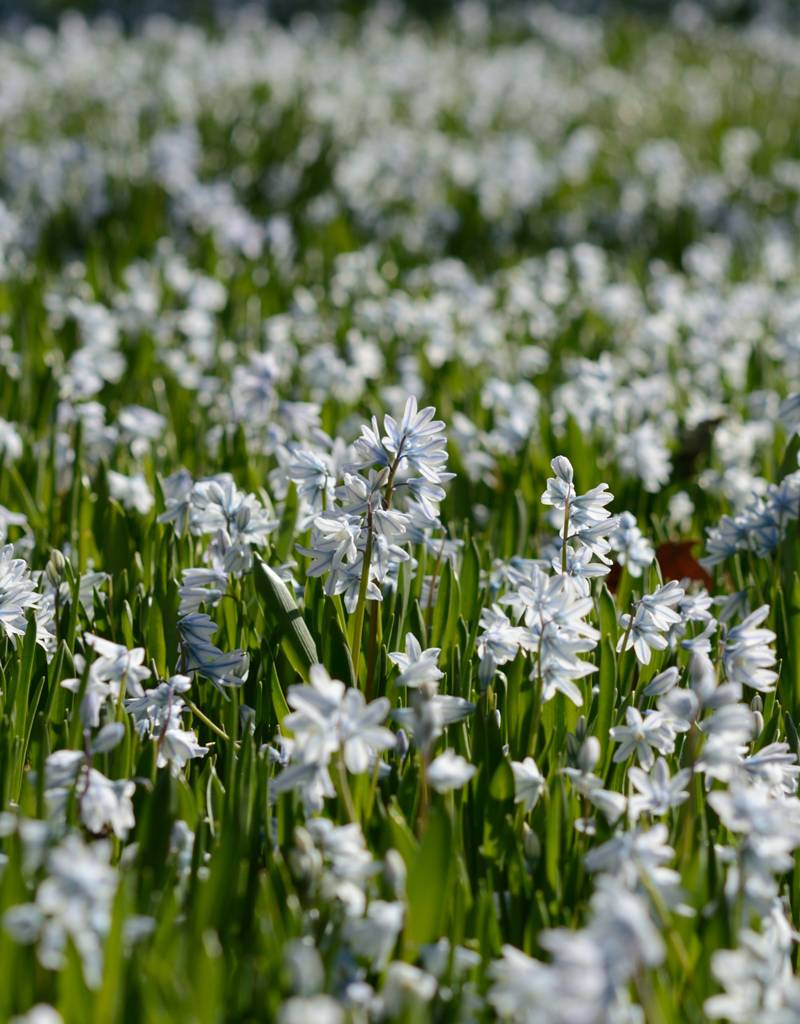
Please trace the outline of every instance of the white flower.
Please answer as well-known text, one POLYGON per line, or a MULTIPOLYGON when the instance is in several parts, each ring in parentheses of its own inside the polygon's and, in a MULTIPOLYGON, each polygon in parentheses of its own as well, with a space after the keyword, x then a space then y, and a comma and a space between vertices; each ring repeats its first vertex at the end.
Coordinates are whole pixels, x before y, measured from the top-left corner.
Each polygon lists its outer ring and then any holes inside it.
POLYGON ((327 453, 297 448, 292 454, 291 461, 286 468, 287 477, 298 485, 297 490, 298 494, 311 508, 314 512, 320 513, 333 503, 337 473, 332 459, 327 453))
POLYGON ((684 590, 674 580, 661 586, 652 594, 646 595, 638 602, 633 616, 626 614, 619 616, 623 632, 617 644, 618 653, 633 646, 637 659, 643 664, 649 664, 651 656, 651 649, 664 650, 668 645, 667 633, 672 626, 681 622, 681 614, 672 607, 684 598, 684 590))
POLYGON ((384 697, 378 698, 368 704, 362 692, 355 688, 349 688, 343 697, 338 722, 339 738, 346 768, 354 774, 363 773, 369 769, 377 755, 384 750, 391 749, 395 744, 395 736, 391 731, 380 724, 386 719, 390 709, 390 702, 384 697))
POLYGON ((196 734, 192 731, 174 727, 166 728, 160 743, 157 761, 157 767, 164 767, 169 764, 176 774, 191 759, 205 756, 210 748, 199 744, 196 734))
POLYGON ((123 645, 117 644, 88 632, 84 637, 85 642, 94 650, 98 657, 92 665, 91 671, 98 681, 122 685, 130 696, 140 696, 144 693, 141 683, 151 675, 150 671, 144 664, 146 654, 144 648, 135 648, 131 651, 123 645))
POLYGON ((395 681, 399 686, 418 687, 423 686, 435 689, 444 674, 437 666, 438 658, 441 652, 439 648, 430 648, 423 651, 419 642, 415 636, 409 632, 406 636, 406 645, 405 652, 393 652, 389 654, 389 658, 401 671, 395 681))
POLYGON ((629 800, 629 808, 632 820, 636 820, 640 814, 645 813, 659 817, 667 813, 673 807, 681 805, 688 799, 689 794, 684 788, 692 773, 690 768, 681 769, 671 778, 666 760, 662 757, 657 760, 648 774, 640 768, 633 766, 628 769, 628 776, 639 794, 631 796, 629 800))
POLYGON ((178 615, 183 616, 199 612, 200 606, 204 605, 208 608, 214 608, 228 588, 228 576, 214 569, 202 568, 190 568, 182 570, 182 580, 179 590, 180 601, 178 611, 178 615))
POLYGON ((541 496, 541 503, 552 507, 558 512, 563 512, 566 504, 572 502, 576 493, 573 483, 574 473, 572 465, 565 456, 557 456, 551 460, 551 467, 555 475, 553 478, 548 478, 545 492, 541 496))
POLYGON ((346 923, 344 935, 355 954, 369 959, 374 969, 379 971, 384 968, 390 957, 403 926, 405 910, 405 904, 401 902, 389 902, 382 900, 371 900, 364 918, 352 918, 346 923))
POLYGON ((654 762, 653 747, 663 754, 671 753, 674 748, 676 733, 674 721, 663 712, 654 710, 645 711, 644 718, 636 707, 628 706, 626 710, 626 724, 610 728, 610 736, 620 744, 612 759, 617 763, 625 760, 635 752, 643 768, 649 769, 654 762))
POLYGON ((17 461, 21 457, 23 450, 23 444, 22 439, 15 425, 0 417, 0 462, 6 465, 17 461))
POLYGON ((384 1010, 387 1016, 397 1019, 406 1011, 411 1019, 419 1016, 419 1009, 432 1001, 437 991, 437 982, 435 978, 422 969, 411 964, 399 961, 395 961, 388 965, 383 990, 384 1010))
POLYGON ((635 517, 629 512, 624 512, 619 515, 617 525, 609 537, 609 541, 619 565, 625 566, 631 577, 636 578, 641 577, 643 570, 649 566, 655 558, 655 551, 648 539, 644 537, 639 528, 635 517))
POLYGON ((370 769, 381 752, 394 746, 396 736, 382 725, 390 710, 390 703, 384 696, 367 704, 362 692, 330 677, 322 665, 313 665, 310 670, 310 685, 291 685, 286 698, 293 711, 284 719, 283 726, 294 733, 295 741, 291 749, 291 763, 272 783, 273 792, 278 793, 298 787, 309 806, 321 807, 322 798, 334 795, 328 772, 329 761, 339 751, 347 769, 354 774, 363 773, 370 769))
POLYGON ((666 669, 652 678, 649 684, 645 688, 643 693, 647 696, 660 696, 668 693, 677 685, 680 675, 678 668, 674 666, 671 666, 666 669))
POLYGON ((741 767, 753 778, 762 780, 781 791, 786 797, 797 793, 797 783, 800 772, 796 754, 790 750, 788 742, 773 742, 763 747, 754 754, 743 759, 741 767))
MULTIPOLYGON (((585 768, 565 767, 562 771, 570 780, 575 789, 603 814, 609 824, 615 824, 624 812, 627 805, 626 797, 619 792, 603 788, 603 780, 585 768)), ((578 830, 583 831, 587 829, 587 821, 580 819, 575 823, 578 830)))
POLYGON ((278 1024, 307 1024, 312 1021, 316 1024, 343 1024, 345 1017, 344 1008, 331 996, 318 994, 307 996, 294 996, 288 999, 281 1007, 278 1014, 278 1024))
POLYGON ((490 968, 492 984, 488 997, 489 1002, 502 1019, 533 1024, 538 1013, 545 1014, 544 1005, 551 999, 557 998, 557 979, 549 967, 508 944, 502 947, 502 958, 493 962, 490 968))
POLYGON ((729 630, 724 647, 723 662, 726 675, 729 681, 746 685, 758 691, 767 693, 773 691, 779 675, 771 668, 775 663, 775 653, 769 645, 775 640, 775 633, 771 630, 759 627, 769 613, 769 605, 764 605, 749 615, 738 625, 729 630))
POLYGON ((479 624, 483 631, 478 637, 477 650, 480 659, 479 674, 481 683, 485 686, 491 681, 498 666, 514 659, 527 636, 526 631, 520 627, 513 626, 507 616, 497 604, 482 610, 479 624))
POLYGON ((476 774, 477 768, 468 762, 461 756, 448 749, 434 760, 427 769, 427 778, 430 786, 438 792, 443 793, 463 786, 476 774))
POLYGON ((218 627, 207 614, 195 612, 187 615, 177 623, 182 642, 181 670, 187 673, 197 672, 212 682, 214 686, 221 690, 225 687, 239 687, 246 681, 249 668, 249 655, 241 650, 225 652, 216 647, 211 640, 218 627))
POLYGON ((37 608, 41 599, 37 593, 26 562, 22 559, 14 558, 13 545, 4 545, 0 552, 0 627, 12 641, 18 636, 23 636, 27 628, 26 609, 37 608))
POLYGON ((575 589, 568 575, 549 576, 534 564, 525 582, 520 582, 516 591, 508 593, 502 600, 524 616, 526 629, 519 643, 533 654, 533 667, 530 678, 541 678, 543 703, 551 699, 560 691, 578 706, 582 705, 583 695, 575 681, 597 671, 597 666, 577 656, 593 649, 599 639, 599 632, 584 620, 593 608, 593 600, 575 589))
POLYGON ((161 482, 165 506, 165 511, 156 518, 159 523, 173 523, 175 532, 182 537, 188 529, 191 512, 191 497, 194 481, 186 469, 179 469, 161 482))
POLYGON ((15 1016, 10 1020, 10 1024, 63 1024, 63 1019, 59 1013, 52 1007, 43 1003, 38 1003, 31 1008, 28 1012, 23 1015, 15 1016))
POLYGON ((143 515, 147 515, 153 507, 154 499, 151 491, 142 473, 137 473, 132 476, 128 476, 112 470, 107 470, 108 485, 111 496, 117 500, 127 509, 132 509, 143 515))
POLYGON ((17 922, 21 925, 18 941, 29 942, 38 940, 38 953, 41 963, 49 970, 61 970, 65 962, 64 952, 68 937, 72 941, 81 959, 86 984, 96 990, 102 981, 103 949, 111 922, 111 908, 117 884, 116 871, 110 866, 111 844, 106 841, 85 845, 76 835, 69 835, 49 854, 47 862, 48 875, 38 886, 34 904, 12 908, 4 918, 5 925, 15 936, 17 922))
POLYGON ((521 762, 510 762, 514 778, 515 788, 515 803, 522 803, 526 813, 530 812, 537 802, 545 786, 545 780, 532 757, 527 757, 521 762))
POLYGON ((645 490, 655 494, 669 481, 671 469, 669 454, 662 433, 652 421, 648 420, 631 431, 620 431, 614 436, 619 466, 626 473, 640 479, 645 490))
POLYGON ((135 826, 132 798, 135 792, 135 782, 125 779, 111 780, 97 770, 89 766, 82 751, 62 749, 48 756, 45 763, 45 792, 51 813, 59 816, 65 812, 70 795, 74 793, 78 805, 81 821, 89 832, 98 835, 109 829, 120 839, 125 839, 130 829, 135 826))

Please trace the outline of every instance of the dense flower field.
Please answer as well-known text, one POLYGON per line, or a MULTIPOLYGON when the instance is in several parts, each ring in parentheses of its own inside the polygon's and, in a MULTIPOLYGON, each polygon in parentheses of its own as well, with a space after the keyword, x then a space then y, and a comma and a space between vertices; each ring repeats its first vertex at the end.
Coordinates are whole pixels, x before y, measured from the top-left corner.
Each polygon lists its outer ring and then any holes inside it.
POLYGON ((127 35, 109 18, 7 30, 0 38, 0 733, 0 1020, 42 1024, 177 1022, 590 1024, 719 1020, 784 1024, 800 1020, 796 918, 800 910, 800 248, 800 38, 763 18, 725 28, 685 3, 668 23, 575 17, 541 5, 492 19, 479 4, 463 4, 446 23, 424 26, 385 6, 356 21, 299 17, 286 29, 245 10, 216 31, 154 17, 127 35))

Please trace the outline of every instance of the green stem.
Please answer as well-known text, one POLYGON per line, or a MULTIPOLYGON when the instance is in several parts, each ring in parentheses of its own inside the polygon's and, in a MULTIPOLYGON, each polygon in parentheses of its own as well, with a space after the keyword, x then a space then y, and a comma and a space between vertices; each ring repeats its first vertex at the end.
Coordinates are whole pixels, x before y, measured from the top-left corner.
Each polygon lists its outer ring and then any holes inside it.
POLYGON ((367 670, 367 674, 365 690, 365 696, 367 701, 372 700, 375 665, 377 657, 377 635, 378 623, 381 613, 381 606, 379 602, 375 601, 370 602, 370 632, 368 649, 367 670))
POLYGON ((567 540, 569 524, 569 498, 567 497, 565 501, 562 546, 562 557, 561 561, 562 565, 562 574, 566 574, 567 570, 567 540))
MULTIPOLYGON (((367 526, 368 534, 366 543, 353 629, 351 647, 355 677, 358 683, 361 658, 361 648, 365 611, 373 542, 373 512, 368 498, 367 515, 367 526)), ((404 443, 404 438, 398 447, 396 455, 389 470, 384 498, 382 504, 384 509, 391 508, 395 476, 401 460, 404 443)), ((372 676, 374 669, 373 639, 376 626, 373 615, 370 640, 370 650, 365 691, 369 698, 372 687, 372 676)))
POLYGON ((541 663, 542 643, 545 624, 542 617, 540 617, 540 635, 537 647, 537 660, 536 681, 534 689, 531 729, 528 744, 529 755, 534 757, 536 741, 541 715, 543 691, 543 679, 541 663))
POLYGON ((343 757, 340 751, 337 761, 337 768, 342 794, 343 801, 350 823, 356 822, 357 817, 351 791, 349 785, 346 767, 344 763, 343 757))
POLYGON ((371 563, 373 537, 372 530, 372 510, 368 507, 367 518, 367 528, 368 534, 364 554, 357 604, 355 614, 351 648, 354 666, 356 682, 359 678, 362 637, 367 593, 371 563))
POLYGON ((422 835, 427 824, 428 814, 429 796, 427 776, 427 758, 425 754, 421 754, 420 759, 421 764, 420 781, 421 788, 418 817, 418 835, 422 835))
POLYGON ((632 629, 632 626, 635 613, 635 601, 632 605, 629 615, 629 621, 623 638, 623 642, 620 651, 621 656, 626 652, 628 640, 632 629))
POLYGON ((229 736, 218 726, 199 709, 193 701, 188 700, 187 705, 195 716, 201 720, 204 724, 225 741, 229 741, 229 736))
POLYGON ((426 627, 430 630, 433 614, 435 585, 437 579, 440 574, 443 558, 444 548, 444 537, 437 553, 437 558, 432 571, 428 592, 428 599, 425 614, 426 627))

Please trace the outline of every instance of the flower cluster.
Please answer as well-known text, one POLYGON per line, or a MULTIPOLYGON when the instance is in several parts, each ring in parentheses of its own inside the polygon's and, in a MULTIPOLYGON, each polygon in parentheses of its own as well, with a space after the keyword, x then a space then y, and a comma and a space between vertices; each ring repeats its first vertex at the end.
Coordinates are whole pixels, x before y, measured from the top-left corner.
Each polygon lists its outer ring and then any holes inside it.
MULTIPOLYGON (((378 601, 383 599, 382 586, 395 578, 399 564, 410 559, 406 546, 420 542, 433 545, 432 532, 441 528, 437 513, 446 493, 443 486, 454 475, 446 471, 447 457, 444 423, 433 419, 435 411, 431 406, 419 411, 415 397, 408 398, 401 421, 385 415, 383 436, 374 416, 371 424, 362 426, 361 435, 354 444, 351 472, 344 471, 342 480, 329 507, 313 519, 310 547, 300 549, 311 559, 307 572, 309 576, 325 576, 325 593, 331 596, 342 594, 348 611, 354 611, 360 597, 378 601)), ((315 477, 325 491, 331 483, 327 470, 315 477)), ((303 471, 299 477, 309 496, 308 478, 303 471)), ((306 453, 305 466, 314 453, 306 453)), ((316 500, 322 502, 321 490, 316 500)))

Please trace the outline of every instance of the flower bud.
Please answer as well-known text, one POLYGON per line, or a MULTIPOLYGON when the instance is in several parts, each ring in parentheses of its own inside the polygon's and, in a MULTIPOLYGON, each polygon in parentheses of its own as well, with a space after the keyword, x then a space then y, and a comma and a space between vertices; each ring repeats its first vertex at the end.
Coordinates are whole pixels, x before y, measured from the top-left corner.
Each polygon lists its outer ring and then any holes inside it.
POLYGON ((396 734, 395 748, 395 752, 401 760, 405 757, 408 752, 410 744, 406 733, 401 727, 396 734))
POLYGON ((324 970, 320 956, 309 938, 293 940, 286 947, 284 953, 284 963, 290 976, 292 991, 297 994, 309 995, 320 990, 324 984, 324 970))
POLYGON ((569 460, 564 456, 556 456, 551 462, 551 467, 556 477, 566 483, 571 484, 574 477, 573 468, 569 460))
POLYGON ((395 898, 400 899, 404 898, 407 873, 405 862, 402 857, 396 849, 391 849, 387 851, 384 860, 384 875, 389 886, 395 898))
POLYGON ((689 671, 692 689, 703 705, 710 698, 717 686, 717 679, 714 666, 708 656, 696 650, 691 656, 689 671))
POLYGON ((54 588, 58 588, 63 579, 66 566, 66 560, 62 552, 57 549, 53 549, 45 570, 47 578, 54 588))
POLYGON ((526 822, 523 822, 523 849, 526 859, 530 861, 537 861, 541 854, 541 845, 537 835, 526 822))
POLYGON ((601 752, 600 742, 596 736, 588 736, 582 745, 578 755, 578 765, 581 771, 587 774, 592 772, 599 760, 601 752))

